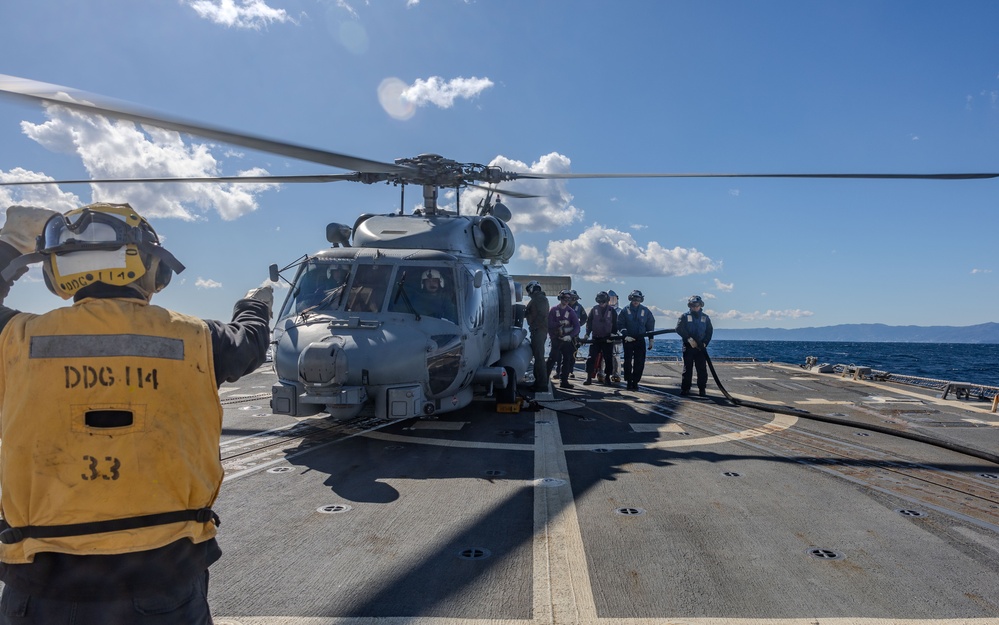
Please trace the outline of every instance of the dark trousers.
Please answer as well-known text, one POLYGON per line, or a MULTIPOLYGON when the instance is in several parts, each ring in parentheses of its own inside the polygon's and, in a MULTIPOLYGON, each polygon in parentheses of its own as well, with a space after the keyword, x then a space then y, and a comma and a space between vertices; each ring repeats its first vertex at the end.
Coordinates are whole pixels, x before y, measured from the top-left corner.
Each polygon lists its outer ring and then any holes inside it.
POLYGON ((546 330, 542 329, 541 331, 531 331, 531 345, 534 361, 533 370, 535 378, 535 386, 539 388, 543 385, 547 388, 547 384, 548 368, 546 362, 544 349, 547 336, 546 330))
POLYGON ((606 377, 612 375, 613 371, 613 346, 606 337, 601 338, 594 338, 589 347, 589 355, 585 365, 588 378, 595 377, 598 357, 599 356, 602 360, 606 377))
POLYGON ((693 371, 696 369, 697 374, 697 386, 700 391, 705 391, 707 379, 706 353, 704 349, 695 349, 684 343, 682 352, 683 366, 681 382, 681 392, 689 392, 692 384, 693 371))
POLYGON ((557 339, 552 341, 551 349, 549 357, 549 363, 548 371, 550 372, 554 365, 562 382, 567 382, 569 374, 573 371, 575 347, 572 341, 564 341, 557 339))
POLYGON ((0 625, 213 625, 207 598, 208 584, 208 570, 186 585, 164 590, 154 595, 97 601, 67 601, 27 594, 5 585, 0 602, 0 625))
POLYGON ((646 344, 644 339, 639 338, 631 342, 625 341, 623 344, 624 357, 623 370, 625 380, 630 383, 635 384, 639 383, 643 374, 646 357, 646 344))

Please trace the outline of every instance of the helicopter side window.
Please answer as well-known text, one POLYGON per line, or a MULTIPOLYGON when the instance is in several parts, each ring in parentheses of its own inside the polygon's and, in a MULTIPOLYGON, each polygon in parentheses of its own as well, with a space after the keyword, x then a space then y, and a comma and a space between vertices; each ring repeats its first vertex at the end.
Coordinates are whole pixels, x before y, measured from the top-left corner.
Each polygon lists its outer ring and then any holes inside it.
POLYGON ((465 315, 467 317, 469 325, 474 328, 480 327, 484 322, 485 317, 482 293, 483 288, 475 288, 472 278, 467 272, 461 272, 464 285, 461 290, 463 294, 465 315))
POLYGON ((345 310, 351 312, 376 312, 380 311, 388 289, 388 282, 392 267, 384 265, 357 265, 353 281, 349 289, 345 310))
POLYGON ((417 266, 400 266, 389 307, 389 311, 410 313, 458 322, 455 290, 454 271, 448 266, 417 266))

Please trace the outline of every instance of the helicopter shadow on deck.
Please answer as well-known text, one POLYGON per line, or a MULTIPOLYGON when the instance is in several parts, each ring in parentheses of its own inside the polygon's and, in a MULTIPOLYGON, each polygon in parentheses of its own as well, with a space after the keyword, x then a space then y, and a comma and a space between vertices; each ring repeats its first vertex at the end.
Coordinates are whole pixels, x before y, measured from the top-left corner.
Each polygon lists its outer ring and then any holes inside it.
MULTIPOLYGON (((334 616, 373 617, 444 616, 456 618, 531 619, 532 585, 523 583, 523 573, 532 569, 532 550, 535 539, 535 498, 538 490, 535 468, 536 413, 495 414, 491 404, 475 402, 469 407, 443 416, 435 421, 405 420, 380 429, 378 433, 412 437, 412 442, 360 436, 305 453, 289 449, 289 462, 327 475, 324 483, 332 492, 350 502, 389 505, 409 497, 422 498, 430 509, 435 494, 447 502, 454 499, 448 480, 481 480, 481 487, 475 487, 477 512, 464 523, 451 523, 455 530, 415 565, 397 570, 394 577, 382 579, 328 605, 324 613, 334 616), (500 605, 473 599, 482 582, 498 580, 516 596, 500 605), (482 560, 466 560, 457 555, 469 549, 486 549, 491 556, 482 560), (419 438, 464 441, 477 444, 472 447, 420 442, 419 438), (415 481, 411 491, 398 490, 415 481)), ((629 453, 598 458, 592 472, 580 484, 570 475, 574 495, 578 497, 599 481, 610 480, 629 470, 619 465, 636 461, 629 453)), ((669 452, 645 453, 642 461, 662 468, 671 464, 669 452)), ((448 531, 448 527, 426 527, 427 537, 448 531)), ((642 434, 642 440, 655 441, 655 434, 642 434)), ((423 522, 412 513, 408 516, 415 525, 423 522)), ((576 418, 567 414, 565 424, 576 418)), ((548 511, 557 516, 561 508, 548 511)))

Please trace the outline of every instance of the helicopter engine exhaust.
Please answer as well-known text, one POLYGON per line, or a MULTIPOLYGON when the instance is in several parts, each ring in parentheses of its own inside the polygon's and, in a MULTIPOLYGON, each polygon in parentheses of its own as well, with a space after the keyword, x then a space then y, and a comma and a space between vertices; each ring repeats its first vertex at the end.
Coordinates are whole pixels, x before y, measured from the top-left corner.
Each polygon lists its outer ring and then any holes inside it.
POLYGON ((511 258, 515 249, 512 233, 507 225, 502 221, 493 216, 487 216, 481 218, 473 227, 472 231, 474 243, 484 258, 492 258, 499 259, 505 262, 511 258))

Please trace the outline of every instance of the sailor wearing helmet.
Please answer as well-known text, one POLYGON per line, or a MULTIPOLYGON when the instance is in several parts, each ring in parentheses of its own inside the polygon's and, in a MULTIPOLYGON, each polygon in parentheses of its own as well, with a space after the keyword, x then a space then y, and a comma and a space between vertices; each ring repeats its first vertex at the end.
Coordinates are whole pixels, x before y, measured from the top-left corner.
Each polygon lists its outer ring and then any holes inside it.
POLYGON ((602 362, 605 370, 603 383, 612 387, 613 359, 613 348, 609 340, 611 336, 617 332, 617 312, 609 305, 610 298, 608 292, 602 291, 595 296, 596 305, 591 309, 586 322, 586 339, 593 335, 593 340, 589 348, 589 356, 586 362, 586 368, 587 378, 583 385, 591 385, 594 376, 597 372, 598 363, 602 362))
POLYGON ((550 309, 548 299, 539 282, 531 280, 526 286, 526 291, 529 296, 529 301, 526 306, 525 315, 530 333, 532 350, 534 362, 533 368, 535 380, 533 390, 541 392, 548 390, 547 369, 544 351, 545 343, 548 335, 547 328, 547 322, 550 309))
POLYGON ((217 387, 251 372, 263 363, 270 338, 269 321, 273 294, 270 286, 254 289, 235 303, 232 322, 204 321, 150 304, 150 299, 184 268, 161 244, 153 228, 127 204, 98 203, 62 214, 38 207, 9 207, 0 236, 0 408, 2 419, 0 526, 0 579, 4 584, 0 623, 148 623, 153 610, 158 623, 210 623, 207 568, 222 555, 215 538, 218 518, 211 508, 223 480, 218 448, 223 420, 217 387), (33 262, 42 262, 46 287, 74 304, 39 315, 17 311, 2 304, 12 283, 33 262))
POLYGON ((548 330, 551 341, 551 353, 555 358, 554 364, 558 369, 560 381, 560 388, 574 388, 568 381, 569 376, 574 366, 574 341, 578 338, 580 330, 579 320, 571 305, 572 295, 569 290, 564 290, 559 293, 559 304, 550 310, 548 318, 548 330))
POLYGON ((683 365, 680 394, 684 396, 689 395, 692 383, 693 372, 696 368, 699 396, 706 396, 707 371, 706 362, 706 348, 712 337, 713 330, 710 318, 702 311, 704 302, 700 296, 694 295, 688 299, 688 312, 679 316, 676 327, 676 332, 682 340, 682 351, 683 365))
MULTIPOLYGON (((629 305, 623 309, 618 319, 618 326, 624 338, 624 359, 623 370, 628 390, 637 390, 643 373, 646 356, 646 335, 655 329, 655 320, 650 310, 642 304, 645 295, 639 290, 634 290, 628 295, 629 305)), ((648 335, 648 350, 653 347, 653 338, 648 335)))

